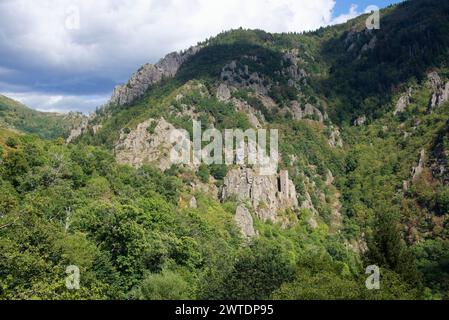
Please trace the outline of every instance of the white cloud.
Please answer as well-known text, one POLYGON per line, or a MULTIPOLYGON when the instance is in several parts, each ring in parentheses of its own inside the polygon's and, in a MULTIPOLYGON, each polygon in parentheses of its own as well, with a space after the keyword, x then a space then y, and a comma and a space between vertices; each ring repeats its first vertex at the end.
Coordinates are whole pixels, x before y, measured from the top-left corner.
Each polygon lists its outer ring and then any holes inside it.
POLYGON ((357 11, 357 8, 358 6, 354 4, 351 4, 350 8, 348 13, 339 15, 339 16, 332 19, 332 23, 330 24, 337 24, 344 23, 349 20, 354 18, 361 14, 361 13, 357 11))
POLYGON ((47 112, 56 112, 65 113, 71 111, 79 111, 87 114, 92 111, 97 107, 103 105, 108 100, 109 96, 93 95, 84 96, 68 95, 54 95, 36 92, 7 92, 2 94, 15 100, 20 102, 25 105, 37 110, 47 112))
MULTIPOLYGON (((352 7, 349 13, 336 18, 332 16, 335 0, 153 0, 39 0, 1 0, 0 5, 0 68, 10 68, 19 70, 33 78, 33 81, 41 85, 50 78, 56 79, 60 76, 66 79, 80 78, 103 79, 113 82, 122 82, 143 63, 156 61, 170 51, 184 49, 222 31, 240 27, 249 28, 257 28, 272 32, 302 31, 315 29, 329 24, 342 22, 357 15, 356 7, 352 7), (40 73, 47 75, 39 78, 40 73)), ((5 81, 5 72, 0 69, 1 81, 5 81)))

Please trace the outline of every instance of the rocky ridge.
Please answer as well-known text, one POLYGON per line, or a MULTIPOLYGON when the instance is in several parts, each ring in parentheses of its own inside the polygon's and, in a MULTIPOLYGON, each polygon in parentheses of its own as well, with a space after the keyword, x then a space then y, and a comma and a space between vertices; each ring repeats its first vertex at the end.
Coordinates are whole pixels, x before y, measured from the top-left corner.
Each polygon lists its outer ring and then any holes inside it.
MULTIPOLYGON (((224 201, 228 199, 235 199, 242 205, 249 203, 254 210, 257 217, 263 221, 284 222, 278 214, 280 211, 290 209, 294 210, 299 208, 295 186, 289 178, 288 171, 282 170, 279 174, 267 176, 258 174, 257 169, 242 167, 230 170, 225 178, 221 194, 221 200, 224 201)), ((249 220, 243 209, 239 209, 238 217, 246 216, 245 221, 249 220)), ((245 228, 241 231, 248 236, 245 228)), ((243 223, 242 219, 238 219, 239 223, 243 223)))
POLYGON ((182 53, 173 52, 166 56, 154 65, 152 64, 144 64, 137 72, 132 75, 127 84, 117 86, 114 90, 110 100, 110 104, 124 105, 132 103, 135 100, 141 97, 147 91, 149 87, 159 82, 164 78, 169 78, 174 77, 181 66, 191 57, 200 51, 202 47, 195 46, 182 53))

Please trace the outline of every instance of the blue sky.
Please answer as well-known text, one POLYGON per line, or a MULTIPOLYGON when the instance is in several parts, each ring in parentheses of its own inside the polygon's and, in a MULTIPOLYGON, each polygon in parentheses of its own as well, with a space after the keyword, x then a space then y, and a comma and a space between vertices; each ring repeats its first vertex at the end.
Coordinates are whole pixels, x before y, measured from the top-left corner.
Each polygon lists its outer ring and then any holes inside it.
POLYGON ((370 5, 381 7, 401 1, 386 0, 193 0, 95 0, 0 0, 0 93, 14 98, 35 109, 60 112, 75 111, 90 112, 107 101, 115 85, 125 82, 133 72, 146 62, 155 63, 167 53, 184 49, 222 31, 240 27, 262 29, 273 32, 313 30, 321 26, 343 22, 360 14, 370 5))
POLYGON ((359 9, 363 8, 363 9, 371 5, 375 5, 381 8, 385 7, 391 4, 396 3, 403 2, 399 0, 356 0, 358 1, 352 0, 337 0, 336 5, 334 10, 334 14, 337 16, 346 13, 351 6, 353 4, 358 5, 359 9))

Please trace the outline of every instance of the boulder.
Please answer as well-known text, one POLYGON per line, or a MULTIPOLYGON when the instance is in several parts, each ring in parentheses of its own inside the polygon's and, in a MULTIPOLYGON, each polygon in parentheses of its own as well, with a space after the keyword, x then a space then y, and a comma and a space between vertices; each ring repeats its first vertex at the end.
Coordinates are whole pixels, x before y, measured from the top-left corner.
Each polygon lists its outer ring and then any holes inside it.
POLYGON ((219 101, 226 102, 230 100, 231 96, 231 92, 227 85, 222 83, 219 86, 217 89, 217 98, 219 101))
POLYGON ((237 208, 236 213, 234 218, 238 227, 239 227, 243 235, 248 238, 254 237, 256 234, 253 223, 253 219, 250 212, 247 207, 241 204, 237 208))

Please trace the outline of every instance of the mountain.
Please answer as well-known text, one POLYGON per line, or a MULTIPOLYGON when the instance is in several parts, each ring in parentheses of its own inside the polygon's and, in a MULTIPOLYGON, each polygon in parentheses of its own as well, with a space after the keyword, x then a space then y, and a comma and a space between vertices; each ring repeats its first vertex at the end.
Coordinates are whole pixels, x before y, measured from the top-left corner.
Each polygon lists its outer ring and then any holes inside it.
POLYGON ((36 134, 42 138, 47 139, 53 139, 67 135, 71 129, 80 125, 85 118, 82 114, 76 113, 70 113, 66 115, 54 113, 46 113, 33 110, 22 104, 14 100, 0 94, 0 126, 7 127, 31 134, 36 134))
POLYGON ((109 103, 72 131, 65 145, 19 134, 4 142, 1 158, 0 245, 0 298, 126 299, 448 299, 449 199, 449 51, 449 3, 432 0, 415 0, 388 7, 381 12, 380 30, 366 30, 366 14, 346 23, 306 33, 271 34, 260 30, 230 30, 182 52, 169 54, 154 65, 145 64, 113 92, 109 103), (258 166, 203 164, 172 165, 170 133, 179 128, 193 136, 193 120, 199 120, 203 129, 279 129, 279 171, 260 176, 258 166), (84 279, 79 291, 66 290, 63 284, 67 264, 77 266, 84 279), (381 290, 369 290, 365 285, 369 266, 381 268, 381 290))

